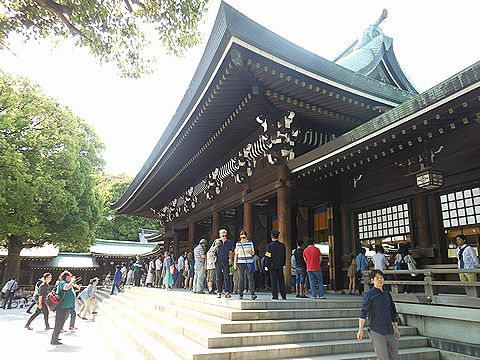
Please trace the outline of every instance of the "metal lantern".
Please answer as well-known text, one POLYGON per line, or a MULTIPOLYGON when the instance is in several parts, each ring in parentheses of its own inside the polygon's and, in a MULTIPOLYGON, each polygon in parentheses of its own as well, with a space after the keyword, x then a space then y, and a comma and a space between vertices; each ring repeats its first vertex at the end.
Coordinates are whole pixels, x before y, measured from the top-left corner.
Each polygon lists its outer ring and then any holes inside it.
POLYGON ((416 182, 418 187, 426 190, 430 190, 435 189, 440 187, 444 184, 443 173, 439 171, 432 170, 428 170, 417 174, 416 177, 416 182))

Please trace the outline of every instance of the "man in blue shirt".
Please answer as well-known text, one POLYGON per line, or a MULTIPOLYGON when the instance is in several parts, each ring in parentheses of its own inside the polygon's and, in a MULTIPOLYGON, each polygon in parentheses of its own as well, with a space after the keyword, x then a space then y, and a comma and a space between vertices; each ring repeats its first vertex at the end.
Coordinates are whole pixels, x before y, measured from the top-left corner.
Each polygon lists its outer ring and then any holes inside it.
POLYGON ((384 281, 384 276, 382 270, 373 270, 370 274, 370 278, 374 286, 369 291, 364 294, 362 307, 360 312, 359 321, 359 328, 357 334, 357 339, 362 341, 364 334, 364 326, 368 315, 369 338, 371 338, 378 360, 399 360, 398 347, 398 341, 400 337, 400 332, 398 326, 398 315, 392 298, 389 292, 383 289, 384 281))
POLYGON ((213 251, 216 251, 217 257, 215 264, 216 277, 217 293, 217 297, 221 299, 222 289, 224 289, 225 293, 225 298, 230 298, 231 285, 230 281, 229 272, 229 266, 232 262, 233 251, 233 242, 227 238, 227 230, 221 229, 219 232, 220 238, 215 240, 213 247, 213 251))
MULTIPOLYGON (((363 278, 362 271, 368 270, 368 261, 366 255, 366 249, 362 247, 361 247, 356 257, 356 275, 357 279, 360 283, 361 285, 363 278)), ((362 291, 362 286, 359 286, 359 290, 361 294, 362 291)))

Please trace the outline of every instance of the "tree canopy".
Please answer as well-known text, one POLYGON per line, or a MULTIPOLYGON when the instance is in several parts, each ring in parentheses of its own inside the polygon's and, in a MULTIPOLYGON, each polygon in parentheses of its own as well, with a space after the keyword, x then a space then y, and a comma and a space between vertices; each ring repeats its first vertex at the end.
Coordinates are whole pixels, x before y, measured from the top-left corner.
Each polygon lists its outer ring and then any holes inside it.
POLYGON ((124 77, 138 77, 142 74, 150 71, 152 59, 144 53, 149 42, 147 33, 155 33, 167 51, 179 55, 186 49, 199 43, 200 35, 197 28, 207 9, 208 0, 104 0, 100 1, 96 0, 3 0, 0 5, 0 48, 8 47, 8 36, 13 33, 19 34, 26 40, 51 37, 67 38, 73 36, 78 46, 88 48, 93 55, 103 61, 116 63, 124 77))
POLYGON ((118 240, 138 240, 138 232, 140 228, 146 229, 159 230, 159 222, 157 221, 134 216, 117 214, 115 210, 111 209, 110 205, 118 200, 124 194, 132 180, 130 176, 126 174, 116 175, 104 174, 98 184, 98 192, 103 202, 102 215, 96 233, 96 238, 118 240))
MULTIPOLYGON (((8 246, 9 252, 18 255, 21 248, 39 246, 47 242, 59 245, 61 250, 84 251, 94 238, 94 229, 100 215, 100 201, 95 191, 96 179, 103 166, 103 161, 100 155, 103 145, 91 127, 84 121, 56 101, 44 95, 39 87, 22 78, 13 78, 0 72, 0 246, 8 246)), ((7 271, 10 264, 7 260, 7 271)))

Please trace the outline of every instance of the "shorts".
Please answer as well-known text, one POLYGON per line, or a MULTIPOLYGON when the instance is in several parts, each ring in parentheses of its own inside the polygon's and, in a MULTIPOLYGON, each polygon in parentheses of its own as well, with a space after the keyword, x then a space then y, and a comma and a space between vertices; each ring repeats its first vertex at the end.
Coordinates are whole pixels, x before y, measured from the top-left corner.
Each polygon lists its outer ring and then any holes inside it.
POLYGON ((296 284, 299 285, 305 285, 306 275, 306 269, 298 267, 296 269, 296 284))
POLYGON ((207 272, 207 282, 215 282, 215 269, 208 269, 207 272))

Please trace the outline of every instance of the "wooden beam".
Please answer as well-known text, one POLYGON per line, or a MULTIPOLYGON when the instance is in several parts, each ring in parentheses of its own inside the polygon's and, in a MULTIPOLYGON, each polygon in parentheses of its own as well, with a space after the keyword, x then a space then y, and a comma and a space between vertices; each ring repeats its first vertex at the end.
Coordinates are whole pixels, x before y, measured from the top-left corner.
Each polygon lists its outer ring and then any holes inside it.
POLYGON ((248 202, 244 202, 243 211, 243 230, 247 232, 249 239, 253 239, 254 229, 254 207, 252 203, 248 202))
POLYGON ((218 237, 218 231, 220 230, 221 224, 221 211, 219 210, 214 210, 212 214, 212 219, 211 238, 213 239, 217 239, 218 237))
MULTIPOLYGON (((291 193, 290 187, 283 185, 277 188, 277 216, 280 235, 279 237, 279 241, 285 244, 286 250, 286 265, 284 269, 284 274, 287 292, 289 292, 291 288, 290 284, 291 280, 291 252, 292 248, 291 243, 291 193)), ((281 184, 286 184, 289 177, 289 171, 285 164, 279 167, 278 182, 281 184)))
POLYGON ((173 243, 173 254, 175 259, 178 259, 179 256, 180 240, 179 232, 177 231, 174 232, 173 243))
POLYGON ((189 222, 188 227, 188 245, 187 250, 189 251, 193 250, 194 246, 196 242, 196 223, 194 222, 189 222))

